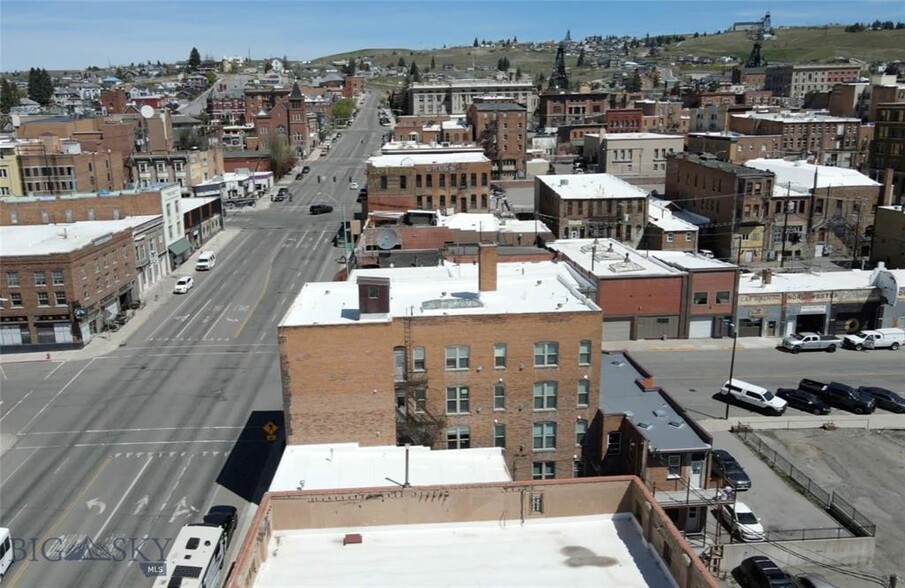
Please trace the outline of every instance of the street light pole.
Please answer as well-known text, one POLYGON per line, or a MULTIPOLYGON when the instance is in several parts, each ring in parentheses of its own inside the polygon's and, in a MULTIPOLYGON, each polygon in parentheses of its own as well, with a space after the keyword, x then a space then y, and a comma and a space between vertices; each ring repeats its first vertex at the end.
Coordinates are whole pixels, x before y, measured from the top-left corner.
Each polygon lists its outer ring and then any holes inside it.
MULTIPOLYGON (((736 354, 737 340, 737 332, 736 325, 730 321, 729 326, 732 330, 733 343, 731 355, 729 378, 729 386, 732 386, 732 382, 734 375, 734 367, 736 354)), ((731 396, 727 394, 724 420, 729 420, 729 415, 730 401, 731 396)))

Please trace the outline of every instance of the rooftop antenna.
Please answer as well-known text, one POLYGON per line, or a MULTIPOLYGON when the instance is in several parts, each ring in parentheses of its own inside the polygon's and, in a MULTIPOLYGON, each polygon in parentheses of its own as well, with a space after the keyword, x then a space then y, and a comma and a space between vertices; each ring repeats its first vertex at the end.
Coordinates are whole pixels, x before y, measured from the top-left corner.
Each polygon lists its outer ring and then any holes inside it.
POLYGON ((409 460, 410 444, 406 443, 405 446, 405 462, 404 483, 399 484, 399 482, 388 477, 385 477, 385 479, 391 482, 404 488, 410 488, 411 486, 409 479, 409 460))

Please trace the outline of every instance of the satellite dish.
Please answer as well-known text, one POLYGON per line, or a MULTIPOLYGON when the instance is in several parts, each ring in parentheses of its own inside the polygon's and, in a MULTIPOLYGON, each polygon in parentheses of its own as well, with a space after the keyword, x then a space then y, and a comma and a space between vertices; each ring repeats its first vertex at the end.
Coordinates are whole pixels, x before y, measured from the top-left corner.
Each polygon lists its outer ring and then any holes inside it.
POLYGON ((396 232, 391 229, 386 229, 381 229, 377 232, 376 241, 377 246, 382 250, 390 250, 394 248, 400 243, 396 232))
POLYGON ((148 119, 153 118, 155 111, 153 107, 149 105, 145 105, 140 108, 140 113, 143 118, 148 119))

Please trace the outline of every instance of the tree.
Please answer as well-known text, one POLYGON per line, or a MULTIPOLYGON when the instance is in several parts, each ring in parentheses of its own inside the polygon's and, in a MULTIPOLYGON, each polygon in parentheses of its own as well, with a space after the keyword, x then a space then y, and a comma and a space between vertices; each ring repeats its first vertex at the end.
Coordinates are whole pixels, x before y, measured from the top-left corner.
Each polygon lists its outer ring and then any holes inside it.
POLYGON ((479 45, 478 39, 476 36, 473 43, 473 47, 478 47, 479 45))
POLYGON ((517 67, 515 75, 515 80, 517 81, 521 79, 522 75, 522 70, 519 68, 521 67, 517 67))
POLYGON ((338 101, 332 106, 332 115, 335 120, 348 120, 354 115, 355 103, 352 99, 345 98, 338 101))
POLYGON ((518 43, 517 36, 514 36, 512 40, 513 45, 518 43))
POLYGON ((266 61, 264 65, 264 73, 266 73, 270 72, 273 68, 272 62, 270 61, 266 61))
POLYGON ((284 133, 273 133, 268 136, 267 145, 270 158, 271 168, 276 178, 280 178, 286 174, 292 166, 293 155, 284 133))
POLYGON ((204 140, 195 130, 183 129, 178 132, 176 143, 176 147, 178 150, 185 151, 195 148, 201 149, 204 145, 204 140))
POLYGON ((50 104, 53 94, 53 83, 48 73, 44 69, 36 68, 31 68, 29 72, 28 81, 28 97, 42 105, 46 105, 50 104))
POLYGON ((345 67, 345 73, 351 76, 355 74, 356 70, 356 62, 354 58, 350 58, 347 65, 345 67))
POLYGON ((402 68, 406 67, 406 63, 403 57, 400 57, 397 63, 397 67, 402 68))
POLYGON ((204 75, 207 79, 208 83, 209 86, 213 86, 217 81, 217 77, 216 73, 212 72, 208 72, 204 75))
POLYGON ((418 67, 415 61, 413 60, 410 67, 408 74, 412 82, 421 82, 421 75, 418 67))
POLYGON ((510 63, 507 57, 503 57, 498 60, 497 67, 498 71, 508 71, 510 68, 510 63))
POLYGON ((641 91, 642 87, 642 82, 639 71, 635 70, 632 75, 625 83, 625 88, 627 92, 637 92, 641 91))
POLYGON ((201 57, 199 51, 194 46, 191 50, 188 62, 188 67, 190 71, 196 71, 200 67, 201 63, 201 57))
POLYGON ((436 66, 435 61, 435 57, 433 56, 432 55, 429 69, 432 71, 435 70, 436 66))
POLYGON ((571 41, 571 34, 570 30, 567 30, 567 33, 565 39, 567 42, 571 41))
POLYGON ((0 84, 0 112, 4 113, 8 113, 12 107, 18 106, 20 104, 20 100, 17 87, 14 83, 4 78, 0 84))
POLYGON ((583 47, 580 51, 577 62, 577 67, 581 67, 585 65, 585 51, 583 47))

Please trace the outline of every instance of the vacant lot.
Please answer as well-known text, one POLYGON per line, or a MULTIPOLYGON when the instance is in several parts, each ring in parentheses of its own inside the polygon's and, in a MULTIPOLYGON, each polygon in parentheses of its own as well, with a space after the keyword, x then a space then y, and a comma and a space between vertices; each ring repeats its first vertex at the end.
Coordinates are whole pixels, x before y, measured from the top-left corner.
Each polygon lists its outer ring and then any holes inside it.
POLYGON ((868 431, 856 429, 841 429, 835 431, 803 430, 758 431, 759 435, 774 448, 826 490, 838 492, 877 526, 876 552, 872 571, 883 574, 902 571, 903 546, 905 542, 905 500, 902 496, 902 489, 905 484, 905 431, 868 431))

